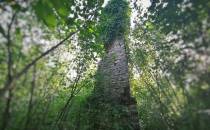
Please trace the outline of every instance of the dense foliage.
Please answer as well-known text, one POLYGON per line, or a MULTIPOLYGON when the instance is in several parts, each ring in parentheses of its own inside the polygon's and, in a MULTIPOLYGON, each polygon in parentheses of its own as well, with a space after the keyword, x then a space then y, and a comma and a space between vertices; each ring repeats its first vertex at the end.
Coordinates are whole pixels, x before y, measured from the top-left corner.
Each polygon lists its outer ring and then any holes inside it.
POLYGON ((210 46, 210 4, 209 0, 152 0, 150 4, 145 6, 140 0, 110 0, 107 5, 103 5, 104 0, 33 0, 29 1, 21 0, 0 0, 0 7, 0 116, 0 130, 50 130, 57 129, 62 130, 66 129, 73 130, 92 130, 100 125, 101 129, 129 130, 129 123, 118 119, 125 110, 120 106, 116 106, 113 104, 107 104, 102 100, 97 103, 95 99, 101 96, 93 93, 97 83, 96 72, 98 62, 110 44, 113 39, 117 37, 126 37, 130 71, 130 81, 132 89, 132 94, 137 98, 139 117, 142 130, 209 130, 210 126, 209 122, 210 118, 210 46), (135 24, 130 29, 130 23, 135 24))
POLYGON ((209 86, 209 30, 209 1, 195 1, 191 0, 187 1, 182 0, 174 1, 162 0, 164 1, 153 1, 147 12, 140 16, 141 21, 137 19, 138 23, 132 35, 132 56, 132 60, 134 65, 134 70, 139 71, 140 77, 133 80, 134 88, 134 93, 137 97, 140 104, 139 108, 143 126, 144 129, 161 129, 206 130, 210 128, 208 123, 209 119, 209 109, 210 105, 208 100, 210 95, 209 86))
POLYGON ((103 9, 100 17, 99 26, 99 39, 104 43, 106 48, 108 48, 112 41, 117 37, 123 37, 128 32, 130 20, 130 13, 128 3, 126 0, 111 0, 111 2, 110 0, 104 9, 103 9))

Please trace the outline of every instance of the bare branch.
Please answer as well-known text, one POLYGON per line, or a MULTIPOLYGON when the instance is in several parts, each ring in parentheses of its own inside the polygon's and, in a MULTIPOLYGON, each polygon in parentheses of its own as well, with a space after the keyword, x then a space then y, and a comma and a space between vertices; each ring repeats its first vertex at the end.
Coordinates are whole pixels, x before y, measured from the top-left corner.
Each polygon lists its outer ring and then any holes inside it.
POLYGON ((15 81, 16 80, 18 79, 25 73, 35 64, 41 59, 49 54, 60 46, 72 36, 78 32, 79 31, 74 31, 76 32, 72 32, 65 38, 57 44, 45 52, 43 53, 39 56, 33 60, 28 64, 19 72, 14 76, 13 77, 12 81, 11 81, 7 83, 6 84, 1 90, 0 88, 0 97, 3 96, 6 91, 14 88, 15 86, 12 85, 15 81))
POLYGON ((78 31, 74 32, 73 32, 69 34, 66 38, 61 41, 56 45, 51 48, 45 52, 43 53, 32 61, 27 65, 18 73, 17 74, 14 78, 17 79, 21 76, 27 71, 30 69, 28 68, 30 68, 41 59, 56 49, 60 46, 73 35, 78 31))
POLYGON ((11 30, 11 29, 14 22, 16 18, 19 11, 16 11, 13 15, 11 21, 8 25, 8 30, 7 35, 9 38, 11 30))

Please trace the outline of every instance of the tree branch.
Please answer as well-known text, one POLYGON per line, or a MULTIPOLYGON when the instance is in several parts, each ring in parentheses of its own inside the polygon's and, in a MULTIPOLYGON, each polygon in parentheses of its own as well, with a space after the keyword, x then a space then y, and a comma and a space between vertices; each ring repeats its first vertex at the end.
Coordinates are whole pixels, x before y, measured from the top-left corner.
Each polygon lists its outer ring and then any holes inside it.
POLYGON ((12 53, 12 46, 11 33, 11 29, 14 22, 16 18, 18 12, 16 11, 12 16, 11 22, 8 24, 7 35, 6 34, 7 44, 6 44, 8 56, 7 65, 8 69, 7 72, 8 70, 7 79, 8 81, 5 82, 10 82, 12 79, 12 69, 13 63, 12 56, 13 58, 12 53))
POLYGON ((16 75, 14 78, 17 79, 21 76, 27 71, 30 69, 28 68, 31 68, 34 64, 47 55, 56 49, 60 46, 73 35, 79 31, 75 31, 75 32, 70 33, 66 38, 61 41, 56 45, 51 48, 45 52, 43 53, 32 61, 27 65, 18 73, 16 75))
POLYGON ((50 53, 56 49, 60 46, 72 36, 78 32, 78 30, 74 32, 72 32, 65 38, 57 44, 45 52, 43 53, 39 56, 33 60, 28 64, 19 72, 15 75, 13 77, 12 81, 7 83, 6 84, 1 90, 0 88, 0 97, 3 96, 6 91, 14 88, 14 86, 12 85, 15 81, 16 80, 18 79, 25 73, 36 63, 41 59, 46 56, 50 53))

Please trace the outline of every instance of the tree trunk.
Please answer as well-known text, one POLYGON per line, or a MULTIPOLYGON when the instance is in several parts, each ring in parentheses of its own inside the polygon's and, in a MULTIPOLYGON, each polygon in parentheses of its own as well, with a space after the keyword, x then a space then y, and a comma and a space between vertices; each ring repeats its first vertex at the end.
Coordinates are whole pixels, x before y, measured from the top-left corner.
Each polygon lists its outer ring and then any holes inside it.
POLYGON ((33 100, 34 96, 33 98, 34 95, 34 91, 36 86, 36 65, 35 63, 33 70, 33 78, 31 83, 30 98, 28 106, 28 111, 27 112, 25 126, 25 130, 28 130, 29 128, 29 127, 31 120, 31 115, 32 117, 31 113, 33 109, 34 98, 33 100))

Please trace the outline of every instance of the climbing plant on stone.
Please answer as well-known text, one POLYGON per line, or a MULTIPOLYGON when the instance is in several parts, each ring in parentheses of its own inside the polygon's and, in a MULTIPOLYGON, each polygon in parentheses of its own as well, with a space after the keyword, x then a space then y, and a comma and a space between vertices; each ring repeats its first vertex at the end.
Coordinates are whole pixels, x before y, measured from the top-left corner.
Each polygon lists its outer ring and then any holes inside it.
POLYGON ((129 23, 130 19, 129 14, 129 5, 127 1, 123 0, 111 0, 102 11, 102 13, 99 25, 99 38, 105 46, 106 50, 106 53, 99 65, 96 77, 96 81, 95 90, 90 98, 90 113, 89 117, 91 117, 92 129, 96 130, 100 129, 101 130, 114 130, 118 129, 127 130, 139 130, 139 123, 138 116, 135 99, 131 97, 130 91, 129 76, 128 65, 128 61, 125 46, 125 42, 126 34, 129 29, 129 23))
POLYGON ((128 2, 125 0, 112 0, 110 1, 109 1, 105 8, 102 11, 99 24, 99 38, 104 44, 106 48, 108 48, 112 41, 117 37, 122 37, 128 32, 130 19, 130 11, 128 2))

